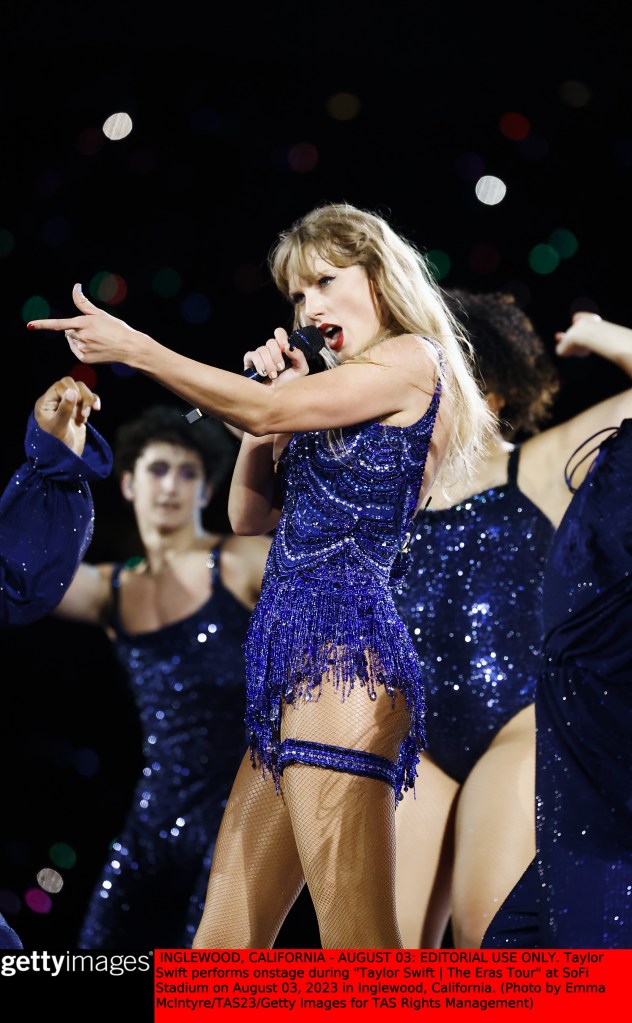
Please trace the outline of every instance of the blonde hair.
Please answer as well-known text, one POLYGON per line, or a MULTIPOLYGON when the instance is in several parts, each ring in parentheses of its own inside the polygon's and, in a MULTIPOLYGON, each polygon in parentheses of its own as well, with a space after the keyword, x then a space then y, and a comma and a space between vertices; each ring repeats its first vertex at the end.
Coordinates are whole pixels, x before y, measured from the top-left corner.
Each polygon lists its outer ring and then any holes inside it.
MULTIPOLYGON (((277 287, 290 301, 289 280, 293 276, 310 282, 314 281, 313 260, 318 256, 335 266, 360 265, 372 284, 383 331, 373 343, 405 333, 428 336, 443 355, 442 386, 451 399, 453 425, 437 481, 445 487, 470 474, 484 447, 486 437, 494 421, 474 374, 474 351, 465 332, 451 312, 422 255, 412 243, 394 231, 381 216, 345 203, 329 203, 314 209, 280 234, 269 256, 270 271, 277 287)), ((299 313, 296 309, 294 325, 299 326, 299 313)))

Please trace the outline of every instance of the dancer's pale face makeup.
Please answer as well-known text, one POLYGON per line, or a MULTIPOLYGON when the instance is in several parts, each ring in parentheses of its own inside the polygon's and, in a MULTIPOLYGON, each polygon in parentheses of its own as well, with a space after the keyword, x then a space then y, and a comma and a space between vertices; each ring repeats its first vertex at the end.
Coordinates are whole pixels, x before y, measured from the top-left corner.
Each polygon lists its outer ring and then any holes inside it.
POLYGON ((133 502, 139 527, 154 527, 161 530, 177 529, 195 520, 201 510, 209 501, 210 489, 205 480, 203 463, 197 452, 160 441, 148 444, 135 463, 133 472, 124 472, 121 477, 121 486, 124 497, 133 502))

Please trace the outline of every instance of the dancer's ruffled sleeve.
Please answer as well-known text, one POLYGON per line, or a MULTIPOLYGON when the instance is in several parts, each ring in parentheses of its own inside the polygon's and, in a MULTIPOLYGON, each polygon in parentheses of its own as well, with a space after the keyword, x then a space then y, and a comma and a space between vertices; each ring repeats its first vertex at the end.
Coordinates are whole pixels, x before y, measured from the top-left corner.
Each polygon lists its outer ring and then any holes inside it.
POLYGON ((89 423, 83 457, 76 456, 62 441, 40 428, 31 412, 27 426, 25 445, 27 460, 14 474, 0 497, 0 626, 24 625, 46 615, 59 603, 92 539, 94 519, 94 507, 89 482, 108 477, 112 468, 112 451, 108 444, 89 423))

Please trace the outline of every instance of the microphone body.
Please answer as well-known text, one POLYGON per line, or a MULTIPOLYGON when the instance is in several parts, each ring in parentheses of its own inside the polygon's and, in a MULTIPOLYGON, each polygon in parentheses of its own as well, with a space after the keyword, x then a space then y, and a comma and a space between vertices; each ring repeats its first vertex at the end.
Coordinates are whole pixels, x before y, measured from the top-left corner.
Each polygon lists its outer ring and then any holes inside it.
MULTIPOLYGON (((321 360, 317 363, 316 358, 325 344, 324 338, 320 331, 314 325, 296 328, 289 336, 290 348, 297 347, 303 352, 308 363, 310 373, 319 371, 325 368, 325 364, 321 360)), ((207 418, 208 414, 204 413, 198 408, 192 408, 185 415, 187 422, 191 424, 202 418, 207 418)), ((260 382, 266 382, 268 378, 258 374, 254 367, 248 367, 243 372, 244 377, 260 382)), ((285 354, 284 359, 286 366, 290 366, 291 362, 285 354)))
MULTIPOLYGON (((318 328, 311 326, 296 328, 289 336, 289 343, 291 348, 295 347, 301 349, 309 364, 316 357, 325 344, 324 338, 318 328)), ((259 375, 254 367, 248 367, 243 371, 243 375, 258 382, 266 382, 268 377, 259 375)), ((311 364, 308 371, 313 372, 325 367, 323 362, 320 366, 311 364)), ((289 359, 284 353, 284 360, 286 367, 292 365, 289 359)))

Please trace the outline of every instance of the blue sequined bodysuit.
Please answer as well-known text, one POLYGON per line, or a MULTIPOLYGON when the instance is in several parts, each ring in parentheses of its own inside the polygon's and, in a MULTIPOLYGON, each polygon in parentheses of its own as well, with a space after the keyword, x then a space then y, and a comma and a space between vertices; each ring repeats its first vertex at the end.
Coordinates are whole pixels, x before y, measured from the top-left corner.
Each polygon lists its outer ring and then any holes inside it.
POLYGON ((488 927, 482 947, 573 948, 629 949, 632 945, 632 569, 632 419, 627 419, 607 438, 591 438, 579 452, 594 454, 596 443, 602 446, 587 476, 575 494, 556 533, 545 574, 543 608, 545 635, 541 673, 536 689, 536 857, 488 927))
MULTIPOLYGON (((303 698, 317 699, 325 675, 340 694, 341 704, 358 685, 374 700, 378 685, 394 698, 398 690, 405 697, 410 719, 409 733, 387 779, 398 796, 413 784, 419 753, 425 742, 422 674, 412 642, 396 610, 390 587, 391 571, 410 527, 418 500, 441 392, 440 379, 423 418, 408 427, 385 426, 373 421, 343 429, 332 445, 327 431, 296 433, 284 450, 277 466, 284 500, 282 514, 267 561, 261 595, 252 617, 246 647, 247 693, 246 722, 252 757, 277 780, 284 763, 279 737, 281 705, 303 698)), ((347 771, 326 758, 321 766, 347 771)))
POLYGON ((437 510, 426 509, 417 521, 411 549, 412 566, 395 598, 417 648, 426 679, 427 751, 440 767, 461 784, 501 727, 521 709, 533 701, 542 643, 541 588, 546 557, 554 531, 551 521, 517 488, 519 445, 509 455, 507 483, 482 491, 449 508, 437 510))
MULTIPOLYGON (((247 746, 244 728, 245 681, 242 650, 250 613, 222 584, 219 570, 220 556, 218 548, 208 557, 212 572, 212 594, 197 612, 155 631, 127 634, 115 613, 116 654, 127 675, 140 716, 145 765, 134 792, 131 808, 92 896, 81 931, 78 948, 126 948, 189 947, 202 914, 215 839, 234 777, 247 746)), ((117 565, 112 576, 116 601, 121 565, 117 565)))

